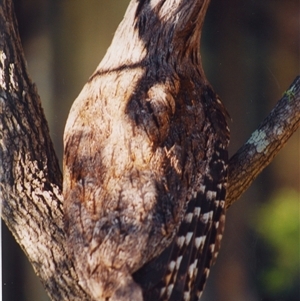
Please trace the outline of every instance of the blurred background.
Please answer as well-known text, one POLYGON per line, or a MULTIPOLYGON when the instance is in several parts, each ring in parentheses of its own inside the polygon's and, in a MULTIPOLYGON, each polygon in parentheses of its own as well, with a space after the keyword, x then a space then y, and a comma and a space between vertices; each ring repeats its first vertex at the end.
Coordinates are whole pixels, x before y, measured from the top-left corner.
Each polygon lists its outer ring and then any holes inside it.
MULTIPOLYGON (((275 105, 300 70, 299 59, 299 42, 300 32, 299 15, 300 9, 298 0, 243 0, 212 0, 206 19, 201 44, 204 69, 210 82, 225 104, 232 118, 230 154, 233 155, 275 105)), ((288 142, 286 146, 237 203, 228 210, 226 229, 219 258, 211 273, 202 301, 260 301, 299 301, 300 271, 299 190, 300 182, 299 129, 288 142)), ((70 106, 102 58, 125 11, 130 0, 107 1, 101 0, 15 0, 15 6, 29 71, 33 80, 37 85, 48 121, 58 157, 62 159, 62 138, 64 126, 70 106)), ((49 300, 31 266, 5 226, 2 224, 3 268, 3 301, 44 301, 49 300)))

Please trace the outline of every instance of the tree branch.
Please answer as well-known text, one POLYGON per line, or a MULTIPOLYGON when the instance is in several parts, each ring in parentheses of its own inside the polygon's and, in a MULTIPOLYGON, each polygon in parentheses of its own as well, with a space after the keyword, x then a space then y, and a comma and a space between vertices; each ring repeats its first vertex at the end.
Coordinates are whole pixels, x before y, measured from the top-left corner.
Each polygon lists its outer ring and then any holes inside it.
MULTIPOLYGON (((65 252, 65 234, 63 228, 63 218, 61 184, 62 178, 57 159, 51 141, 47 124, 36 88, 29 78, 21 45, 16 20, 11 1, 3 0, 0 5, 0 133, 0 198, 2 206, 2 217, 12 233, 26 254, 43 283, 52 300, 91 300, 78 284, 77 276, 72 264, 65 252)), ((299 127, 300 111, 300 77, 297 77, 290 88, 258 129, 230 161, 227 206, 235 202, 253 181, 262 169, 266 167, 283 146, 295 130, 299 127)))
POLYGON ((1 1, 0 12, 0 115, 0 196, 2 212, 2 218, 26 254, 33 266, 35 271, 42 281, 47 291, 53 300, 90 300, 77 283, 77 277, 72 265, 65 254, 65 235, 63 230, 62 181, 62 177, 50 137, 47 122, 44 115, 36 88, 29 78, 21 45, 16 20, 11 1, 1 1))
POLYGON ((229 165, 229 184, 227 192, 226 203, 227 208, 235 202, 247 189, 264 168, 268 165, 283 147, 294 132, 299 128, 300 120, 300 76, 297 76, 289 88, 284 94, 275 107, 260 125, 256 131, 254 131, 249 139, 237 152, 230 160, 229 165))

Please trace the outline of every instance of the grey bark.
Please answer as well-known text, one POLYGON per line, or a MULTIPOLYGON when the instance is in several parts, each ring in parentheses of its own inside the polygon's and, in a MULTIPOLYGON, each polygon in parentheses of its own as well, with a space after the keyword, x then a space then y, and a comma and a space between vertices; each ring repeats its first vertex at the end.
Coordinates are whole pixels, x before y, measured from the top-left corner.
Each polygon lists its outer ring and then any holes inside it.
MULTIPOLYGON (((62 181, 62 176, 49 134, 47 122, 44 115, 36 88, 29 78, 24 57, 12 4, 10 0, 2 0, 0 4, 0 148, 0 196, 3 219, 26 254, 45 287, 52 300, 91 300, 78 284, 77 276, 72 263, 68 258, 65 252, 65 235, 63 225, 63 202, 61 189, 62 181)), ((260 172, 268 165, 293 133, 299 127, 300 119, 300 77, 297 77, 274 109, 252 136, 230 160, 230 168, 228 194, 226 202, 228 207, 236 201, 249 186, 260 172)))
POLYGON ((295 131, 299 128, 300 122, 300 76, 297 76, 293 82, 280 99, 275 107, 256 130, 252 134, 248 141, 244 144, 230 160, 229 167, 229 184, 227 192, 226 203, 227 208, 235 202, 247 189, 264 168, 269 164, 295 131))

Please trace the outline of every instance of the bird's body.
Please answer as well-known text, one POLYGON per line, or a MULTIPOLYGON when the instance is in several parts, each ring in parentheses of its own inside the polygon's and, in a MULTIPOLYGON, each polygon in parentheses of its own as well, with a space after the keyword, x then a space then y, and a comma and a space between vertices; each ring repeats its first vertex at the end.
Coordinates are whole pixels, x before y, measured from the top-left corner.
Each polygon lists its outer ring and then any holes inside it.
MULTIPOLYGON (((184 22, 195 21, 205 12, 207 4, 197 1, 193 5, 187 1, 144 1, 132 1, 107 54, 74 103, 67 122, 64 139, 64 189, 66 224, 69 252, 73 257, 81 285, 95 300, 103 301, 182 300, 196 300, 200 286, 204 283, 212 258, 217 235, 222 233, 219 222, 224 212, 227 160, 228 131, 225 118, 225 110, 205 78, 201 65, 196 38, 193 34, 184 34, 184 22), (185 8, 186 3, 193 7, 186 6, 187 18, 176 30, 173 18, 185 8), (144 27, 158 30, 152 33, 144 27), (113 60, 113 55, 119 53, 118 57, 113 60), (185 49, 182 45, 183 41, 187 44, 185 49)), ((191 23, 193 28, 200 33, 201 25, 191 23)))

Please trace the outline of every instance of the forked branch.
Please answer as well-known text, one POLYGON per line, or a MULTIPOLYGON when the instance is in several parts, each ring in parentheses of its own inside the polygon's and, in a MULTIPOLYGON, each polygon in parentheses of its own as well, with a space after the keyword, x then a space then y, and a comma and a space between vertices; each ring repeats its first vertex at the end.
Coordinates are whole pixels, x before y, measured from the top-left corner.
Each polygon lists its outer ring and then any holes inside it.
MULTIPOLYGON (((65 235, 63 227, 62 192, 61 192, 62 178, 50 137, 47 124, 36 88, 29 78, 11 0, 2 0, 0 4, 0 161, 0 197, 2 209, 2 217, 33 265, 36 272, 41 279, 52 300, 91 300, 78 285, 77 276, 71 261, 65 253, 65 235)), ((299 127, 300 117, 300 77, 297 77, 278 104, 252 136, 230 160, 229 173, 229 183, 227 201, 227 207, 234 203, 249 186, 260 172, 268 165, 293 133, 299 127)))

